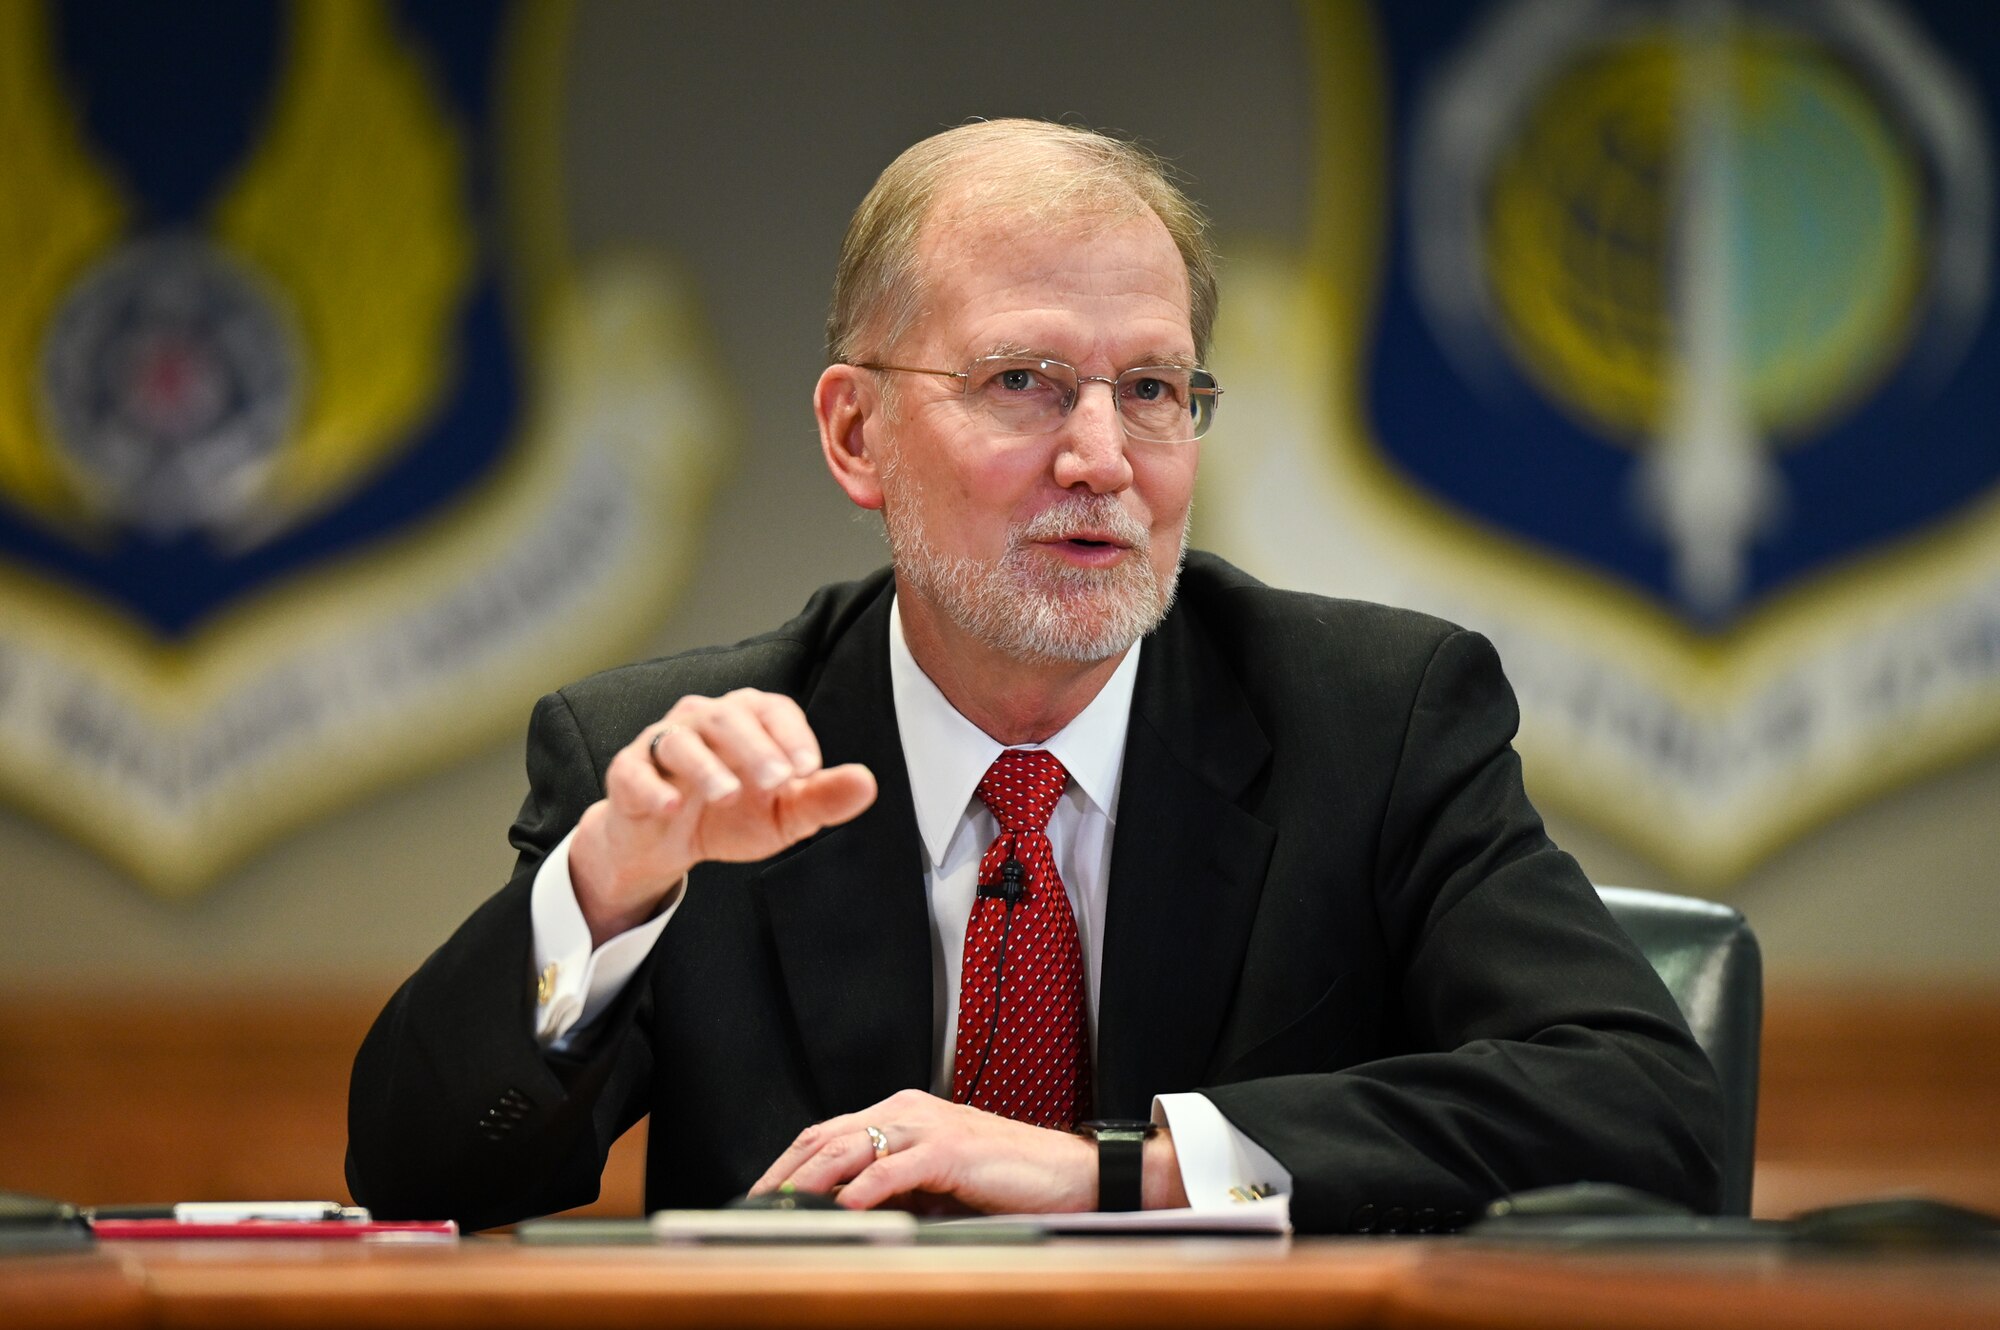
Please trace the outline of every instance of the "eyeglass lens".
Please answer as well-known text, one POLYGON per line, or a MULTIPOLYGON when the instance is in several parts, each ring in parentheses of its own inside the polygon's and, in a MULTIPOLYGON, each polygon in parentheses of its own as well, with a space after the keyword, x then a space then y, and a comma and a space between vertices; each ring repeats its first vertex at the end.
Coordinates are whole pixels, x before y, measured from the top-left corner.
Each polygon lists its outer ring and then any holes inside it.
MULTIPOLYGON (((1005 432, 1035 435, 1055 430, 1076 403, 1082 386, 1074 368, 1062 362, 1032 358, 990 357, 974 361, 967 370, 963 388, 969 404, 1005 432)), ((1159 442, 1192 442, 1206 433, 1215 409, 1215 380, 1206 371, 1170 366, 1142 366, 1123 371, 1113 385, 1114 401, 1127 433, 1136 438, 1159 442)))

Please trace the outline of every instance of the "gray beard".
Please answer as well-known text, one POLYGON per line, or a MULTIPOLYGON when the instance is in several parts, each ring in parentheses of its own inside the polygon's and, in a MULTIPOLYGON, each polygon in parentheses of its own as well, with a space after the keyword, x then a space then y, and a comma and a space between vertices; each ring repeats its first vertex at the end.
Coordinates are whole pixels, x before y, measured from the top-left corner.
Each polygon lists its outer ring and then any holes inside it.
MULTIPOLYGON (((994 561, 946 555, 937 550, 919 523, 901 518, 900 513, 920 509, 918 502, 884 504, 885 529, 897 574, 962 632, 992 650, 1025 663, 1089 664, 1118 656, 1159 625, 1172 605, 1188 538, 1188 524, 1184 521, 1175 566, 1164 579, 1157 575, 1149 555, 1150 533, 1108 496, 1078 496, 1062 502, 1009 533, 1008 550, 994 561), (1110 532, 1130 547, 1130 555, 1109 569, 1081 568, 1057 562, 1035 549, 1034 542, 1082 527, 1110 532)), ((899 489, 891 475, 884 475, 885 489, 899 489)), ((907 491, 893 498, 917 499, 907 491)))

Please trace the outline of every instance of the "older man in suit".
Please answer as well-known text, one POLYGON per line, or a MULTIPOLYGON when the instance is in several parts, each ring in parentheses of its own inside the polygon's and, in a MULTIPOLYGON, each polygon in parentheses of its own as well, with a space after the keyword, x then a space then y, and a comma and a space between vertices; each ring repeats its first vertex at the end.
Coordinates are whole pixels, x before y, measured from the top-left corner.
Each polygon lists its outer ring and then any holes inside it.
POLYGON ((614 670, 544 698, 533 717, 515 877, 397 992, 359 1054, 351 1099, 350 1184, 376 1210, 497 1223, 589 1200, 611 1140, 649 1112, 648 1205, 705 1205, 783 1184, 836 1194, 841 1205, 1041 1211, 1209 1205, 1253 1187, 1288 1193, 1302 1230, 1450 1229, 1508 1190, 1580 1178, 1620 1181, 1712 1208, 1720 1114, 1712 1073, 1662 987, 1526 801, 1511 744, 1517 713, 1492 649, 1478 636, 1417 614, 1272 590, 1184 544, 1199 449, 1221 392, 1203 366, 1217 297, 1200 215, 1148 156, 1125 143, 1066 126, 1006 120, 969 125, 915 145, 885 172, 849 226, 815 405, 827 468, 852 503, 883 512, 893 569, 818 593, 796 620, 758 639, 614 670))

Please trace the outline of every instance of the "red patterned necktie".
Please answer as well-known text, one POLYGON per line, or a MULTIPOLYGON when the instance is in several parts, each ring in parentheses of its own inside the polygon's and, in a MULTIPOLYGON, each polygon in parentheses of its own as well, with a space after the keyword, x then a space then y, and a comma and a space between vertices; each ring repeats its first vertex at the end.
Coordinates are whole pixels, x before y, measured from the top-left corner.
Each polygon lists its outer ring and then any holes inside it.
POLYGON ((1044 829, 1069 777, 1059 760, 1044 750, 1008 750, 991 766, 976 791, 992 812, 1002 828, 978 867, 980 888, 966 934, 952 1088, 952 1100, 1038 1126, 1066 1127, 1089 1116, 1091 1083, 1083 962, 1076 923, 1044 829), (1011 875, 1026 889, 1011 907, 1002 894, 1011 875))

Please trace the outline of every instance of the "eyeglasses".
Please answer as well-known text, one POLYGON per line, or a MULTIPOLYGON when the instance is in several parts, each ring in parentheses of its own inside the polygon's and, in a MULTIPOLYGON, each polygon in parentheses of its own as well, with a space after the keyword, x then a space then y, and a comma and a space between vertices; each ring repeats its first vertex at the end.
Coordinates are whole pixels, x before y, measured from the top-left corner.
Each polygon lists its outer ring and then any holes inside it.
POLYGON ((962 372, 874 363, 857 363, 854 367, 879 372, 916 373, 959 379, 966 408, 1004 434, 1039 435, 1056 431, 1077 403, 1083 383, 1103 383, 1111 386, 1114 405, 1127 436, 1139 441, 1186 444, 1202 437, 1212 424, 1221 391, 1213 375, 1204 369, 1174 366, 1140 366, 1125 370, 1114 378, 1080 375, 1074 367, 1061 361, 1030 357, 991 356, 974 359, 962 372))

